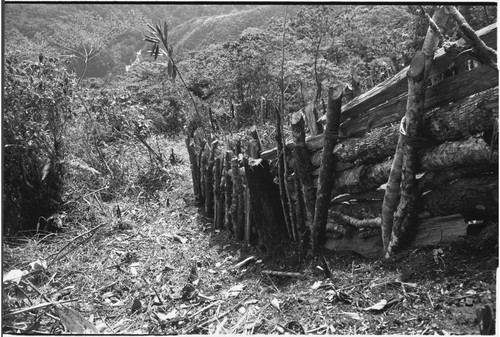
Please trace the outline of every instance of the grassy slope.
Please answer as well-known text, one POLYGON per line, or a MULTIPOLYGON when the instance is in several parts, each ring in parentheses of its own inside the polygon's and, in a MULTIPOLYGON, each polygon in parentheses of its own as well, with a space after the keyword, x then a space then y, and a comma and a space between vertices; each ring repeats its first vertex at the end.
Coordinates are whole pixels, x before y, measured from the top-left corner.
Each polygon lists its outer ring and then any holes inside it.
POLYGON ((237 39, 242 32, 247 28, 252 27, 260 27, 267 23, 267 21, 274 17, 279 17, 283 16, 284 7, 276 5, 266 5, 245 11, 223 15, 195 18, 175 27, 172 31, 170 36, 174 42, 173 44, 175 52, 181 52, 187 50, 196 50, 214 43, 219 43, 237 39))
POLYGON ((318 334, 444 334, 478 334, 474 310, 482 304, 496 304, 495 271, 498 259, 474 254, 459 247, 437 251, 431 249, 408 252, 392 261, 370 261, 346 254, 326 254, 333 275, 328 280, 317 266, 322 266, 320 259, 302 256, 292 247, 283 246, 272 259, 263 255, 255 248, 236 242, 225 232, 210 231, 211 223, 191 204, 192 192, 187 154, 182 141, 166 144, 180 154, 183 164, 170 167, 174 179, 172 188, 146 203, 138 199, 124 198, 101 204, 91 197, 64 220, 76 219, 67 232, 42 238, 30 239, 19 245, 4 245, 3 273, 13 269, 30 270, 29 263, 41 258, 49 263, 47 270, 27 276, 19 285, 29 301, 12 284, 5 288, 3 319, 3 332, 22 332, 39 319, 32 332, 59 333, 65 331, 55 318, 58 314, 55 309, 40 309, 8 316, 7 312, 49 301, 73 299, 67 306, 75 309, 94 324, 100 333, 124 334, 139 333, 196 333, 282 333, 286 328, 301 327, 307 332, 318 334), (198 266, 195 290, 201 295, 186 300, 188 279, 194 266, 198 266), (302 273, 300 277, 267 276, 261 273, 263 269, 302 273), (379 312, 362 310, 382 300, 395 301, 391 307, 379 312), (252 254, 258 260, 237 270, 230 267, 252 254), (117 204, 121 206, 122 220, 113 215, 117 204), (140 300, 140 308, 132 313, 133 300, 140 300), (78 236, 100 225, 91 235, 78 236))

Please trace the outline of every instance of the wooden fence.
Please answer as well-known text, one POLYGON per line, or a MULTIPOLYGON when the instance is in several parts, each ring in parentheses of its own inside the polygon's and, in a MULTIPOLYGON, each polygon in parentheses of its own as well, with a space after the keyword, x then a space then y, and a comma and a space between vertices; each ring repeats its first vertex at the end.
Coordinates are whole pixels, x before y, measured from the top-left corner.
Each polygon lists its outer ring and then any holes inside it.
MULTIPOLYGON (((412 245, 434 245, 446 243, 465 233, 469 220, 498 219, 498 152, 496 139, 498 115, 498 70, 474 61, 470 52, 464 49, 465 41, 459 40, 455 44, 437 50, 429 76, 430 82, 426 92, 422 134, 428 142, 427 146, 419 151, 420 163, 418 179, 418 226, 412 245)), ((306 221, 309 214, 303 193, 314 195, 323 148, 324 134, 308 137, 305 142, 308 156, 306 177, 297 160, 299 137, 285 146, 286 191, 289 203, 280 203, 280 192, 276 182, 277 148, 261 151, 257 132, 254 132, 244 154, 240 145, 213 139, 205 140, 191 135, 186 139, 191 161, 195 196, 204 203, 205 213, 214 218, 213 227, 233 231, 236 239, 271 247, 284 237, 293 241, 308 240, 306 221), (312 186, 305 188, 300 184, 304 179, 310 180, 312 186), (287 225, 291 220, 295 226, 287 225)), ((351 250, 368 257, 381 257, 383 250, 380 223, 384 186, 388 179, 400 131, 400 122, 405 113, 408 87, 406 67, 401 72, 354 99, 342 107, 339 138, 334 150, 335 160, 334 184, 327 225, 328 237, 325 247, 335 250, 351 250)), ((496 49, 496 23, 475 32, 490 47, 496 49)), ((291 119, 294 136, 303 133, 304 117, 297 111, 291 119)))

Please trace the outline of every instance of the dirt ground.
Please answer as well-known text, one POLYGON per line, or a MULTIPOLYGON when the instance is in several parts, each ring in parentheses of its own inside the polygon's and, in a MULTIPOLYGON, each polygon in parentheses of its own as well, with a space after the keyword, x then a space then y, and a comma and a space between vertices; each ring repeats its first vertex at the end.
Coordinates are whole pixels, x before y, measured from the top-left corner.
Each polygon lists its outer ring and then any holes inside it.
POLYGON ((173 187, 153 200, 143 201, 127 198, 106 203, 87 218, 80 216, 80 220, 63 233, 26 238, 15 242, 4 240, 2 265, 4 277, 2 323, 3 333, 46 333, 87 332, 113 334, 404 334, 480 334, 476 310, 488 304, 496 313, 496 275, 498 264, 498 233, 496 224, 487 228, 490 235, 466 238, 450 247, 436 247, 407 251, 389 261, 368 260, 349 253, 325 252, 324 258, 300 254, 296 246, 283 244, 272 257, 264 255, 259 249, 234 240, 227 231, 212 231, 211 220, 202 215, 193 203, 191 183, 187 154, 182 151, 183 163, 174 167, 175 177, 173 187), (12 279, 11 271, 21 271, 22 277, 12 279), (121 218, 112 215, 118 204, 121 210, 121 218), (324 260, 332 274, 326 277, 324 260))

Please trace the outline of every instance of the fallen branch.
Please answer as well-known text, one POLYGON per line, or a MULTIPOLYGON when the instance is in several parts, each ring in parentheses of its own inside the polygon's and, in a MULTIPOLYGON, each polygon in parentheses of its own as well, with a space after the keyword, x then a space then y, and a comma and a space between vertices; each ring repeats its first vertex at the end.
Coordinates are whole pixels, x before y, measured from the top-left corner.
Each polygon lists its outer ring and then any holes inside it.
POLYGON ((221 300, 218 300, 199 310, 188 317, 190 319, 191 319, 198 315, 207 310, 213 306, 222 302, 221 300))
POLYGON ((4 313, 4 316, 15 315, 35 310, 49 306, 53 306, 62 304, 75 301, 79 300, 77 299, 70 299, 68 300, 67 300, 55 302, 42 303, 34 306, 18 310, 17 311, 4 313))
POLYGON ((255 261, 256 260, 255 256, 251 256, 241 261, 235 265, 230 268, 230 269, 235 270, 233 269, 238 269, 246 265, 251 262, 255 261))
POLYGON ((358 228, 380 228, 382 223, 382 221, 381 217, 377 217, 372 219, 367 219, 361 220, 342 214, 343 213, 332 211, 334 212, 330 212, 330 213, 335 219, 344 224, 352 226, 358 228))
POLYGON ((262 273, 263 274, 274 276, 278 276, 293 277, 299 277, 303 275, 301 273, 293 272, 286 272, 267 270, 263 270, 262 273))
POLYGON ((217 320, 225 316, 235 309, 243 304, 250 296, 251 295, 249 295, 232 307, 226 311, 216 316, 204 321, 200 323, 195 323, 191 325, 187 330, 186 328, 186 332, 188 332, 194 327, 200 328, 205 325, 217 320))
MULTIPOLYGON (((108 223, 103 223, 77 236, 71 240, 65 245, 56 253, 50 256, 55 255, 53 259, 47 264, 50 265, 56 260, 56 259, 59 254, 71 244, 75 241, 81 237, 94 231, 102 227, 108 223)), ((69 252, 65 254, 66 256, 69 252)))

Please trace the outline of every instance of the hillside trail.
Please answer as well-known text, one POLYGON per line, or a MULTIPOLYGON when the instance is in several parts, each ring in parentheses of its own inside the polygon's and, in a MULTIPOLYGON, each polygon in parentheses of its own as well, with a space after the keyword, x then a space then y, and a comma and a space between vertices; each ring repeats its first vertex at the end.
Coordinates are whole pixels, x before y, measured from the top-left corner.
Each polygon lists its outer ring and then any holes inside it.
MULTIPOLYGON (((227 230, 212 230, 212 223, 194 203, 189 162, 185 147, 179 142, 173 145, 181 162, 170 167, 172 186, 153 199, 140 201, 123 197, 104 206, 111 211, 119 205, 122 210, 121 218, 97 216, 93 221, 103 225, 91 236, 70 249, 63 249, 78 236, 76 230, 61 235, 50 244, 23 245, 4 251, 4 268, 28 268, 29 264, 42 257, 48 260, 48 268, 32 283, 41 294, 60 294, 56 300, 72 300, 68 305, 93 324, 98 333, 125 334, 379 334, 475 334, 479 333, 476 310, 486 304, 495 308, 496 298, 495 276, 498 259, 494 256, 474 254, 469 250, 458 247, 419 249, 410 250, 390 261, 368 260, 352 254, 325 252, 324 258, 301 254, 294 244, 285 244, 276 248, 273 256, 268 256, 257 247, 236 241, 227 230)), ((59 323, 49 316, 41 316, 38 331, 56 333, 65 331, 59 323)), ((4 328, 14 326, 28 320, 22 315, 12 317, 4 328)), ((29 296, 41 297, 30 289, 26 291, 29 296)))

